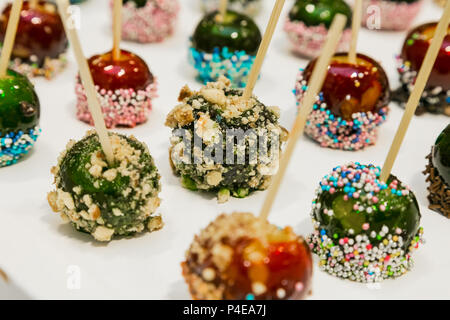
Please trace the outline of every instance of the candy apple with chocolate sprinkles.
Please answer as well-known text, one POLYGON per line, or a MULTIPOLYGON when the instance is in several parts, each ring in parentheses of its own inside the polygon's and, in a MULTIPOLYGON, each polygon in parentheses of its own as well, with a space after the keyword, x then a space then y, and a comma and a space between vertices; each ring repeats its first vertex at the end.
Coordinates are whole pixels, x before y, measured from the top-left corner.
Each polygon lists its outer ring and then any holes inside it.
POLYGON ((338 51, 348 51, 351 38, 352 11, 348 4, 342 0, 296 0, 287 17, 285 23, 284 28, 293 46, 293 51, 299 55, 313 58, 317 57, 320 53, 327 36, 331 23, 335 15, 339 13, 346 15, 347 19, 347 25, 339 44, 338 51))
MULTIPOLYGON (((309 119, 305 132, 309 136, 323 147, 353 151, 360 150, 376 143, 378 127, 385 121, 388 111, 388 105, 390 101, 390 91, 388 78, 381 65, 368 56, 361 54, 357 54, 356 64, 350 63, 347 53, 338 53, 333 58, 329 68, 327 77, 309 119)), ((305 69, 301 69, 296 81, 295 93, 299 107, 301 108, 303 96, 307 88, 310 75, 316 61, 312 60, 305 69)))
MULTIPOLYGON (((229 0, 229 6, 230 10, 240 12, 250 16, 254 16, 258 14, 262 6, 263 0, 229 0)), ((213 11, 218 10, 221 0, 200 0, 202 8, 206 13, 213 11)))
POLYGON ((421 8, 424 1, 422 0, 363 0, 363 15, 362 24, 369 29, 378 30, 378 29, 385 30, 403 31, 408 29, 420 11, 421 8))
MULTIPOLYGON (((152 101, 156 96, 157 84, 156 79, 149 69, 145 61, 137 55, 125 50, 121 50, 119 59, 114 59, 112 50, 103 54, 95 55, 88 59, 88 62, 100 102, 104 116, 107 128, 122 127, 133 127, 147 121, 148 115, 152 108, 152 101)), ((84 88, 78 77, 75 89, 77 97, 77 118, 82 121, 93 124, 92 118, 88 108, 88 102, 84 88)))
POLYGON ((450 123, 439 136, 428 158, 429 162, 424 173, 427 177, 427 181, 429 185, 428 189, 429 193, 428 197, 430 204, 429 208, 440 213, 450 219, 450 123))
MULTIPOLYGON (((227 130, 233 129, 246 131, 250 129, 266 132, 269 146, 279 142, 279 147, 274 152, 281 150, 282 143, 287 140, 287 132, 279 124, 279 108, 266 106, 254 96, 248 100, 242 98, 242 90, 232 89, 229 79, 221 77, 218 82, 209 83, 198 91, 191 91, 187 86, 181 89, 179 99, 180 103, 167 115, 166 126, 173 128, 170 150, 170 159, 174 172, 181 177, 182 185, 187 189, 210 191, 217 193, 219 202, 226 202, 230 196, 241 198, 248 196, 252 191, 266 189, 270 183, 271 177, 276 171, 278 163, 278 157, 268 154, 267 162, 259 158, 254 164, 247 155, 243 163, 223 161, 211 164, 208 159, 208 148, 195 151, 195 142, 187 146, 185 139, 178 134, 179 129, 186 130, 191 138, 198 136, 206 147, 212 147, 218 144, 226 146, 227 140, 227 130), (185 159, 189 155, 195 155, 202 159, 201 163, 192 159, 185 159)), ((234 151, 234 158, 249 151, 248 147, 244 146, 244 152, 236 147, 234 151)))
POLYGON ((199 80, 206 84, 208 82, 217 81, 220 76, 226 76, 231 82, 232 86, 240 88, 245 86, 259 46, 261 41, 261 34, 259 28, 251 18, 235 11, 227 10, 222 14, 218 11, 214 11, 207 14, 198 24, 191 39, 191 45, 189 51, 189 60, 191 65, 197 70, 199 80))
POLYGON ((6 75, 0 78, 0 167, 8 166, 14 164, 31 150, 35 143, 41 131, 39 126, 40 108, 40 102, 32 84, 26 77, 12 70, 8 70, 6 75))
MULTIPOLYGON (((22 10, 18 26, 18 31, 15 40, 15 44, 12 52, 10 67, 15 70, 29 77, 39 76, 43 76, 49 79, 53 77, 58 73, 62 71, 66 65, 66 51, 68 43, 61 19, 56 9, 56 5, 49 1, 38 0, 40 1, 24 1, 22 10)), ((12 4, 8 4, 4 9, 0 17, 0 43, 4 41, 7 26, 11 12, 12 4)))
POLYGON ((410 188, 392 175, 385 184, 379 179, 380 168, 370 165, 363 165, 359 163, 351 163, 337 167, 322 179, 316 193, 311 214, 314 225, 314 233, 308 237, 311 249, 317 254, 320 260, 319 265, 321 269, 335 276, 360 282, 378 282, 385 279, 398 277, 410 270, 413 264, 411 255, 422 241, 423 230, 420 226, 420 220, 421 216, 416 198, 410 188))
POLYGON ((195 238, 186 254, 186 259, 182 264, 183 275, 188 285, 193 298, 199 300, 268 300, 301 299, 306 297, 310 290, 312 274, 312 258, 307 244, 302 238, 296 235, 290 227, 280 228, 252 214, 236 212, 230 215, 221 215, 200 232, 195 238))
POLYGON ((170 36, 174 31, 179 10, 179 0, 123 0, 122 19, 123 19, 122 30, 122 35, 125 40, 135 41, 142 43, 149 43, 160 42, 170 36))
MULTIPOLYGON (((404 105, 413 88, 417 77, 417 73, 421 66, 431 41, 434 36, 437 24, 436 21, 418 26, 411 31, 406 38, 402 48, 401 54, 397 56, 398 71, 400 76, 401 87, 393 94, 393 99, 404 105)), ((450 117, 450 50, 450 27, 448 27, 446 36, 442 44, 431 74, 421 98, 419 107, 416 111, 417 115, 425 112, 438 113, 444 114, 450 117)))

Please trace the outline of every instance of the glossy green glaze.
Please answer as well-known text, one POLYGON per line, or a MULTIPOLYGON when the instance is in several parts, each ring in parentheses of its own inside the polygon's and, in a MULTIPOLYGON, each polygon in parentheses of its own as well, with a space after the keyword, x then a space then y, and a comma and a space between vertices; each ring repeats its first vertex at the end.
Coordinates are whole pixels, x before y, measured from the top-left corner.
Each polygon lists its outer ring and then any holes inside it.
POLYGON ((0 79, 0 133, 13 132, 20 130, 24 130, 32 128, 38 124, 40 113, 40 105, 39 100, 32 84, 25 76, 11 70, 8 70, 6 77, 0 79))
MULTIPOLYGON (((114 229, 121 228, 143 222, 136 219, 141 211, 136 209, 144 206, 144 201, 141 200, 135 203, 134 209, 129 205, 135 201, 134 197, 136 193, 134 186, 130 186, 130 178, 119 173, 115 179, 110 181, 102 177, 98 178, 94 178, 85 166, 90 163, 91 154, 97 152, 102 152, 101 147, 97 135, 91 135, 76 143, 66 154, 60 165, 60 171, 61 181, 59 187, 65 191, 73 194, 73 187, 80 186, 82 191, 80 197, 84 194, 89 194, 95 203, 99 204, 101 215, 106 224, 110 224, 114 229), (113 208, 119 209, 124 215, 118 216, 113 214, 113 208), (132 190, 128 193, 123 193, 128 188, 132 190)), ((133 148, 142 151, 139 162, 145 164, 139 173, 143 177, 152 173, 157 170, 150 155, 143 145, 136 141, 121 135, 133 148)), ((76 210, 88 210, 87 206, 80 202, 76 202, 76 210)), ((159 184, 158 179, 154 179, 152 187, 159 188, 159 184)), ((112 169, 108 167, 103 170, 112 169)))
MULTIPOLYGON (((362 189, 360 199, 349 198, 347 201, 343 197, 347 194, 340 188, 333 194, 326 192, 321 193, 318 200, 321 204, 320 208, 314 209, 314 217, 327 232, 327 234, 336 238, 340 238, 362 234, 370 235, 373 230, 378 234, 382 229, 383 226, 387 226, 390 234, 396 234, 397 227, 402 230, 401 236, 404 238, 404 248, 406 249, 417 233, 419 226, 421 216, 416 198, 412 192, 405 196, 399 196, 391 193, 389 188, 376 193, 379 200, 377 205, 372 205, 372 212, 354 210, 354 204, 361 203, 361 199, 367 194, 362 189), (363 224, 368 223, 370 227, 368 230, 363 230, 363 224), (380 208, 381 203, 387 206, 383 212, 380 208), (327 214, 330 210, 334 210, 332 215, 327 214), (353 233, 348 231, 352 229, 353 233)), ((380 239, 374 239, 370 240, 374 244, 378 243, 380 239)), ((388 181, 388 186, 394 178, 392 175, 388 181)))
POLYGON ((435 167, 448 186, 450 186, 450 123, 446 128, 440 135, 437 140, 433 152, 433 156, 432 160, 435 167))
POLYGON ((328 28, 329 28, 334 17, 338 13, 344 14, 347 18, 347 27, 351 27, 352 19, 352 10, 346 2, 342 0, 297 0, 291 10, 290 9, 289 17, 291 21, 301 21, 308 26, 317 26, 323 23, 328 28))
POLYGON ((239 51, 244 51, 248 54, 255 56, 262 38, 259 29, 252 19, 242 14, 229 10, 223 20, 220 19, 217 11, 209 13, 201 20, 196 29, 192 38, 192 44, 195 49, 206 52, 212 53, 215 48, 219 48, 228 47, 230 52, 239 51))

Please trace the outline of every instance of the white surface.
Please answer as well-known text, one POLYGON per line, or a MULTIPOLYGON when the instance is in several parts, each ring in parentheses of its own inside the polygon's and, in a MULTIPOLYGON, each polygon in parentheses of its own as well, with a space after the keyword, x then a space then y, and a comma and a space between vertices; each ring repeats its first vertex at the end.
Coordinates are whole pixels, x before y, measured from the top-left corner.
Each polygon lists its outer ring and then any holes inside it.
MULTIPOLYGON (((188 38, 202 15, 192 0, 182 0, 181 16, 174 36, 161 44, 147 45, 124 43, 123 47, 137 53, 147 61, 159 81, 159 98, 154 101, 154 109, 147 123, 131 130, 119 130, 128 134, 133 134, 148 144, 162 176, 161 211, 167 226, 161 231, 105 244, 94 243, 90 236, 76 232, 50 210, 45 194, 52 189, 51 166, 55 165, 57 157, 71 138, 79 139, 89 127, 75 119, 74 77, 78 69, 71 54, 69 68, 52 81, 35 80, 42 107, 41 125, 43 133, 30 157, 11 167, 0 169, 0 265, 22 290, 31 298, 87 298, 189 299, 188 291, 181 275, 180 263, 194 235, 221 212, 231 212, 235 210, 259 212, 265 192, 258 192, 243 200, 233 199, 225 205, 218 205, 212 196, 191 192, 183 189, 170 169, 167 150, 170 130, 163 125, 166 115, 175 104, 180 88, 187 83, 194 89, 201 85, 195 81, 193 71, 186 61, 188 38), (78 266, 81 274, 80 290, 68 289, 70 266, 78 266)), ((396 175, 411 186, 421 204, 426 243, 414 256, 416 265, 412 272, 398 279, 371 286, 340 280, 320 271, 315 263, 312 299, 433 298, 450 298, 450 237, 448 233, 450 221, 427 209, 425 177, 420 173, 425 167, 425 158, 437 136, 449 121, 447 117, 428 114, 414 119, 394 169, 396 175)), ((271 216, 273 223, 295 226, 296 231, 304 235, 312 231, 309 214, 314 191, 321 177, 335 166, 351 160, 382 165, 403 110, 393 103, 388 120, 381 128, 377 145, 360 152, 347 152, 324 149, 304 137, 300 141, 271 216)), ((298 68, 306 66, 306 62, 290 54, 288 42, 280 23, 254 93, 265 103, 282 107, 282 125, 290 129, 296 112, 294 96, 291 92, 298 68)), ((80 34, 87 56, 109 50, 112 42, 107 0, 92 0, 82 5, 82 28, 80 34)), ((373 32, 361 29, 359 50, 381 61, 391 79, 391 87, 398 86, 393 56, 400 48, 406 33, 373 32)), ((437 19, 442 11, 429 0, 415 23, 437 19)), ((257 20, 263 30, 270 12, 268 0, 265 9, 257 20)), ((284 16, 293 1, 287 1, 284 16)))

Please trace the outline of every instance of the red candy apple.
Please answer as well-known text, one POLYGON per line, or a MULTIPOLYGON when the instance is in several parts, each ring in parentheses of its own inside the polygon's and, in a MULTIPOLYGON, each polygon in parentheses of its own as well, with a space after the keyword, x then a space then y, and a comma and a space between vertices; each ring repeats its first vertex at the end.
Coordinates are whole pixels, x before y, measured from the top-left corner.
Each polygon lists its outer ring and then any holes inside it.
MULTIPOLYGON (((357 64, 351 64, 346 53, 338 53, 333 57, 321 92, 328 107, 335 116, 341 117, 346 120, 351 120, 354 113, 367 112, 377 113, 382 108, 386 106, 390 100, 390 92, 388 79, 382 67, 374 60, 362 54, 357 55, 357 64)), ((306 68, 304 74, 305 80, 308 81, 317 60, 313 60, 306 68)))
POLYGON ((114 91, 120 89, 126 89, 131 88, 136 91, 141 90, 145 90, 148 86, 154 82, 154 78, 147 65, 140 57, 130 52, 121 49, 120 59, 115 60, 111 51, 100 55, 96 55, 87 60, 93 77, 94 83, 102 89, 114 91))
MULTIPOLYGON (((12 54, 12 58, 20 58, 23 60, 38 64, 41 67, 44 63, 46 58, 57 59, 66 50, 68 42, 65 33, 61 19, 57 11, 55 4, 47 1, 38 1, 36 8, 30 8, 30 1, 25 1, 23 5, 16 36, 15 43, 12 54)), ((12 5, 8 4, 0 17, 0 41, 4 41, 7 26, 12 5)))
MULTIPOLYGON (((435 32, 438 23, 428 23, 417 27, 410 32, 407 37, 402 48, 401 57, 404 63, 409 63, 409 66, 412 71, 418 71, 420 68, 435 32)), ((447 34, 442 44, 436 61, 427 84, 427 88, 440 87, 445 91, 450 90, 450 27, 448 27, 447 34)))

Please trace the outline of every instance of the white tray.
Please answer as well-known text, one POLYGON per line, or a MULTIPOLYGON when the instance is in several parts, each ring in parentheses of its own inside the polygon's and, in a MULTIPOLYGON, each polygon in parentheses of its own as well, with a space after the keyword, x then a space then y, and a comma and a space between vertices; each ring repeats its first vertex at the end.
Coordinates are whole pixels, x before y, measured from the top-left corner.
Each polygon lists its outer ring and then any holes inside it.
MULTIPOLYGON (((159 97, 155 102, 151 118, 147 123, 132 130, 119 130, 125 133, 133 134, 148 144, 162 176, 162 204, 159 210, 163 215, 166 225, 162 231, 104 244, 93 242, 90 236, 76 232, 52 212, 46 200, 46 193, 52 189, 51 166, 55 165, 57 157, 71 138, 79 139, 89 127, 75 119, 74 79, 77 69, 71 53, 69 68, 51 82, 41 79, 35 80, 42 107, 41 125, 43 132, 34 150, 27 159, 14 166, 0 169, 0 267, 11 277, 15 290, 6 285, 0 285, 0 298, 20 295, 31 298, 88 299, 92 298, 185 299, 191 298, 181 275, 180 263, 194 235, 220 213, 238 210, 258 212, 265 195, 262 191, 242 200, 234 199, 220 206, 212 196, 190 192, 183 188, 170 169, 167 150, 170 130, 164 126, 165 116, 175 104, 180 88, 186 83, 195 89, 201 85, 194 80, 194 72, 187 63, 188 38, 202 15, 195 0, 182 0, 181 16, 174 36, 161 44, 143 45, 123 42, 123 47, 137 53, 147 61, 159 82, 159 97)), ((450 221, 427 208, 425 177, 421 173, 426 164, 425 158, 437 136, 450 121, 447 117, 427 114, 414 119, 394 169, 395 174, 412 187, 421 205, 426 242, 414 255, 416 265, 412 271, 401 278, 370 286, 336 279, 315 268, 311 299, 345 299, 450 298, 450 221)), ((351 160, 382 165, 403 110, 393 103, 388 120, 381 128, 378 144, 360 152, 346 152, 323 149, 306 138, 301 138, 270 218, 274 223, 294 226, 299 233, 306 235, 312 229, 309 216, 314 191, 321 177, 335 166, 351 160)), ((291 92, 298 69, 308 63, 290 54, 289 45, 280 22, 262 71, 262 76, 254 91, 265 104, 281 106, 283 126, 290 128, 296 113, 295 100, 291 92)), ((109 50, 112 44, 108 0, 91 0, 81 6, 82 18, 81 39, 87 56, 109 50)), ((398 85, 394 56, 401 48, 406 33, 371 31, 361 29, 359 50, 381 61, 391 80, 391 88, 398 85)), ((426 2, 415 24, 438 19, 442 10, 430 1, 426 2)), ((266 2, 264 11, 257 20, 263 30, 270 13, 270 1, 266 2)), ((283 17, 293 2, 287 1, 283 17)))

